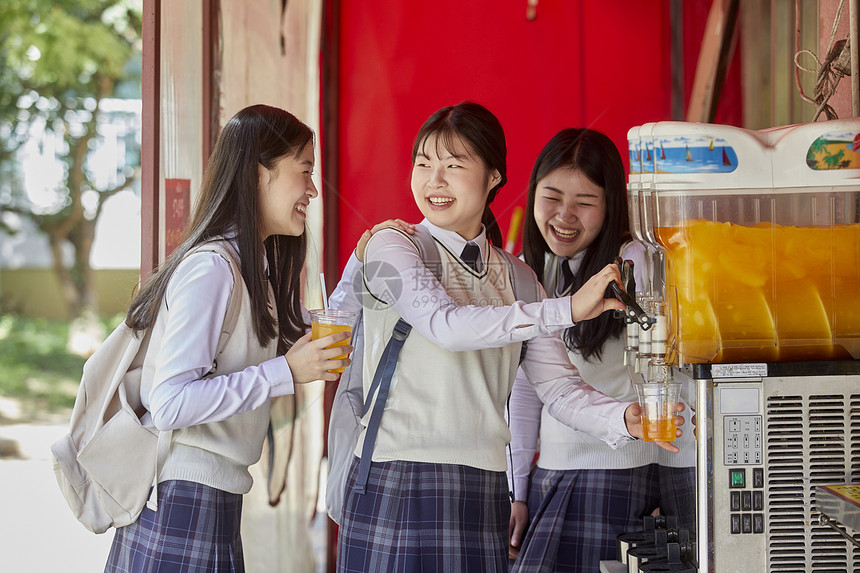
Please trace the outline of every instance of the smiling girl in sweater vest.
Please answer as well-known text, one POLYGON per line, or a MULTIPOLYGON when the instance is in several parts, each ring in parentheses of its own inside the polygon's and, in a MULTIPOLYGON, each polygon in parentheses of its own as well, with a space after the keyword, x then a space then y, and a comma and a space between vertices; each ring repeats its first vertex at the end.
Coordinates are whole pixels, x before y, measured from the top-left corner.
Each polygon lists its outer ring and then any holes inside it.
POLYGON ((324 347, 348 338, 348 332, 310 341, 309 318, 300 301, 300 273, 306 257, 305 220, 308 202, 318 194, 311 177, 314 165, 313 132, 285 110, 258 104, 241 110, 225 126, 212 153, 184 240, 139 292, 125 320, 134 330, 152 332, 141 379, 141 400, 148 410, 142 421, 162 431, 173 431, 170 450, 157 478, 157 511, 145 509, 135 524, 117 529, 105 571, 243 572, 244 566, 240 527, 242 495, 250 491, 252 480, 247 468, 259 460, 269 421, 269 398, 293 393, 295 384, 338 378, 330 369, 346 366, 350 361, 334 359, 344 349, 328 350, 324 347), (215 359, 214 355, 232 290, 242 288, 241 307, 237 323, 223 352, 215 359), (231 261, 205 248, 213 240, 235 255, 231 261), (234 285, 231 264, 241 268, 242 282, 234 285))
MULTIPOLYGON (((413 149, 412 194, 425 219, 419 225, 432 235, 439 253, 441 283, 427 270, 410 236, 398 229, 379 230, 368 241, 364 258, 364 386, 367 393, 377 362, 400 317, 413 326, 398 360, 376 442, 365 492, 354 488, 359 469, 356 456, 348 479, 337 553, 337 570, 343 572, 506 571, 510 505, 505 473, 505 447, 510 435, 504 419, 504 405, 516 375, 522 342, 531 339, 522 365, 535 389, 563 422, 586 429, 617 447, 642 434, 638 406, 611 399, 583 384, 568 359, 558 332, 574 323, 623 306, 619 301, 602 298, 608 283, 619 278, 617 269, 607 265, 574 295, 530 304, 516 301, 501 253, 490 245, 502 239, 489 205, 506 181, 506 149, 503 129, 493 114, 479 104, 463 103, 436 111, 419 130, 413 149), (468 252, 478 252, 474 260, 466 261, 468 252)), ((338 290, 350 289, 359 264, 355 256, 348 264, 338 290)), ((360 303, 343 301, 343 309, 360 303)), ((361 454, 362 436, 355 455, 361 454)))
MULTIPOLYGON (((616 450, 585 432, 558 422, 520 372, 513 388, 510 403, 512 465, 516 496, 512 506, 512 547, 521 550, 513 571, 523 573, 550 571, 598 571, 600 560, 615 559, 616 535, 641 528, 642 518, 659 506, 662 512, 680 517, 685 527, 695 526, 695 444, 683 435, 681 454, 675 455, 642 440, 616 450), (537 465, 529 475, 538 444, 541 450, 537 465), (528 520, 528 533, 522 537, 528 520)), ((539 154, 530 179, 523 240, 525 261, 535 270, 547 292, 559 297, 575 291, 595 271, 620 254, 624 260, 633 260, 637 284, 644 285, 644 246, 629 239, 627 205, 623 163, 615 145, 606 135, 590 129, 564 129, 551 139, 539 154)), ((637 399, 624 359, 624 323, 608 314, 569 328, 563 334, 568 354, 585 381, 602 392, 620 400, 637 399)))

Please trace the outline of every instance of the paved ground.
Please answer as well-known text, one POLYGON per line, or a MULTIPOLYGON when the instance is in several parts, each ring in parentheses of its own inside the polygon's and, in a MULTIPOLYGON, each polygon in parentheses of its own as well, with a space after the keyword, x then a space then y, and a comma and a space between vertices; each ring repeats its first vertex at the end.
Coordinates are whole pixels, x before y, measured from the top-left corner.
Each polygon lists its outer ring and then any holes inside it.
POLYGON ((22 455, 20 459, 0 458, 0 557, 3 571, 11 573, 37 573, 59 571, 70 573, 90 573, 102 571, 113 535, 112 531, 102 535, 95 535, 84 528, 73 516, 61 494, 54 477, 49 447, 52 442, 62 436, 68 429, 67 424, 35 425, 20 424, 0 426, 0 437, 18 441, 22 455))
MULTIPOLYGON (((61 494, 54 477, 49 446, 69 430, 66 423, 0 425, 0 442, 5 439, 17 442, 21 453, 19 458, 0 458, 0 571, 7 573, 40 573, 61 571, 65 573, 95 573, 103 570, 113 535, 113 529, 102 535, 95 535, 84 528, 73 516, 61 494)), ((318 565, 317 572, 323 572, 325 518, 319 515, 313 526, 312 538, 318 565)))

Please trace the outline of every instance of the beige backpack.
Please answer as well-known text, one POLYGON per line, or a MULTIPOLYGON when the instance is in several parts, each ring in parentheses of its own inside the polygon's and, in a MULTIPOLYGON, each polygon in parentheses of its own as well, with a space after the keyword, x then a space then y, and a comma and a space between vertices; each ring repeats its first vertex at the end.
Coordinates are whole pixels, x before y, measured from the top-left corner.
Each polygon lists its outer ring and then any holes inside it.
MULTIPOLYGON (((140 388, 142 366, 150 338, 150 330, 138 335, 123 322, 112 333, 84 365, 83 374, 71 416, 70 432, 51 446, 54 470, 60 489, 77 519, 93 533, 102 533, 111 527, 122 527, 135 522, 149 499, 149 507, 156 509, 156 478, 169 450, 172 432, 161 432, 143 426, 140 421, 146 409, 141 405, 140 388)), ((236 325, 241 306, 243 283, 235 252, 227 241, 204 243, 191 252, 216 252, 230 263, 234 282, 215 356, 220 355, 236 325)))

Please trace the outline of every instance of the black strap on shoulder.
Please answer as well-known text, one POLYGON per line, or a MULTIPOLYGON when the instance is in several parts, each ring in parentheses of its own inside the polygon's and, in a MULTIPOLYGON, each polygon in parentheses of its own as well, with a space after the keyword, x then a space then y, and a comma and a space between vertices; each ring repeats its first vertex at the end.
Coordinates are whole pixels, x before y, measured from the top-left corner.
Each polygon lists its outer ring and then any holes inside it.
MULTIPOLYGON (((413 327, 400 317, 383 352, 377 367, 363 407, 362 418, 366 415, 372 403, 373 409, 366 430, 360 458, 358 474, 354 488, 361 494, 366 492, 373 452, 384 409, 388 396, 391 382, 401 350, 413 327), (374 394, 377 400, 373 403, 374 394)), ((430 233, 420 226, 416 226, 414 235, 403 234, 414 243, 424 264, 439 281, 441 281, 441 261, 435 240, 430 233)))
POLYGON ((368 480, 373 451, 385 405, 387 401, 391 381, 401 349, 412 328, 408 323, 401 318, 397 323, 391 337, 386 346, 376 370, 362 413, 363 417, 370 407, 374 393, 378 389, 376 399, 366 431, 360 459, 357 479, 354 488, 361 494, 365 493, 368 480))

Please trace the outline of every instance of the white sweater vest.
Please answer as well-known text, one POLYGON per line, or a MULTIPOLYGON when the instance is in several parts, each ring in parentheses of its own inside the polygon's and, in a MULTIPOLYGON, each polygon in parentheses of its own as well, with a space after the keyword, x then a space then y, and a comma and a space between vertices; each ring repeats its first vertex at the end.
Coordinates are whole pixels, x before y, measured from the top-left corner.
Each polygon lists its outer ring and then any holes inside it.
MULTIPOLYGON (((510 440, 510 433, 504 418, 504 406, 517 371, 521 344, 473 351, 450 351, 441 348, 413 329, 403 346, 391 384, 390 394, 384 411, 372 459, 377 462, 398 460, 465 465, 490 471, 506 471, 505 446, 510 440)), ((474 274, 456 256, 437 243, 442 265, 442 283, 449 295, 460 305, 509 305, 515 301, 507 273, 507 265, 494 250, 490 249, 488 265, 482 274, 474 274)), ((400 316, 393 308, 377 301, 364 307, 365 360, 363 377, 365 394, 369 388, 378 362, 400 316)), ((364 438, 363 430, 354 453, 360 457, 364 438)), ((373 407, 361 422, 366 426, 373 407)), ((471 328, 468 323, 457 328, 471 328)))
MULTIPOLYGON (((171 448, 166 461, 159 475, 158 481, 175 480, 191 481, 236 494, 245 494, 250 490, 253 480, 247 468, 259 460, 269 421, 269 401, 255 410, 232 416, 224 421, 187 427, 174 431, 171 448)), ((230 337, 224 350, 217 360, 216 376, 236 372, 276 357, 277 342, 275 338, 265 347, 260 345, 253 327, 249 296, 245 283, 232 286, 243 289, 240 314, 234 331, 230 337)), ((141 385, 142 394, 151 392, 157 358, 169 311, 163 301, 160 312, 153 328, 149 347, 143 365, 141 385)), ((199 256, 217 256, 208 254, 199 256)))
MULTIPOLYGON (((678 453, 671 453, 645 441, 629 442, 624 448, 613 449, 603 441, 583 432, 575 430, 555 419, 544 406, 541 412, 540 445, 540 454, 537 464, 541 468, 555 470, 588 469, 627 469, 654 463, 674 467, 690 467, 695 465, 695 440, 692 433, 691 414, 689 406, 683 414, 686 419, 683 436, 673 443, 682 450, 678 453)), ((637 396, 627 367, 623 363, 625 340, 625 334, 623 330, 618 337, 607 340, 603 347, 600 362, 593 357, 591 361, 584 359, 578 352, 568 350, 568 355, 585 382, 607 395, 622 401, 637 401, 637 396)), ((627 244, 622 254, 625 259, 634 259, 638 268, 643 268, 643 246, 636 242, 627 244)), ((551 267, 549 254, 546 259, 547 268, 551 267)), ((684 395, 684 400, 690 405, 690 396, 684 395)), ((548 292, 556 292, 551 287, 548 292)))

